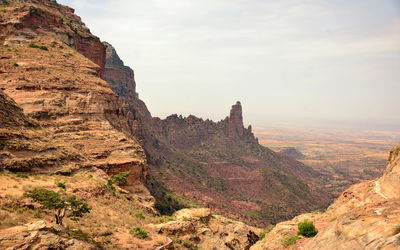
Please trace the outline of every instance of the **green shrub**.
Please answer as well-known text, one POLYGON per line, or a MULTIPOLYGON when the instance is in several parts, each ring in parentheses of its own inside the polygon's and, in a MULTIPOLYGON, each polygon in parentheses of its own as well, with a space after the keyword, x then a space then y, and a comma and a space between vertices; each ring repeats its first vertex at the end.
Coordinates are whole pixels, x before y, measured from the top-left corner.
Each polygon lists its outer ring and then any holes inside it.
POLYGON ((38 45, 34 43, 30 43, 28 46, 31 48, 37 48, 42 50, 46 50, 47 51, 48 50, 47 46, 43 45, 38 45))
POLYGON ((140 239, 144 239, 148 237, 148 232, 145 230, 138 227, 132 229, 128 232, 131 234, 140 239))
POLYGON ((19 67, 19 64, 18 63, 14 63, 13 66, 15 67, 19 67))
POLYGON ((66 189, 66 187, 65 183, 61 182, 58 182, 57 181, 56 186, 61 188, 66 189))
POLYGON ((111 177, 112 182, 116 184, 117 185, 125 185, 127 183, 128 179, 127 179, 130 173, 130 171, 125 171, 127 172, 122 172, 114 175, 112 176, 111 177))
POLYGON ((32 190, 25 192, 24 196, 31 198, 42 205, 43 209, 53 210, 56 220, 56 224, 62 225, 62 221, 68 211, 68 215, 72 220, 76 220, 81 217, 86 213, 89 213, 91 209, 86 202, 77 200, 75 196, 70 196, 64 193, 56 192, 41 187, 37 187, 32 190))
POLYGON ((67 233, 70 238, 72 238, 83 241, 89 241, 89 236, 87 234, 80 230, 67 230, 67 233))
POLYGON ((136 217, 141 219, 145 219, 145 217, 142 212, 141 210, 137 210, 134 215, 136 217))
POLYGON ((282 244, 286 247, 288 247, 295 244, 300 237, 296 235, 291 235, 293 236, 289 236, 285 237, 282 241, 282 244))
POLYGON ((113 184, 112 180, 108 179, 110 180, 107 180, 106 187, 106 189, 112 193, 113 194, 115 194, 116 189, 114 185, 113 184))
POLYGON ((305 237, 314 237, 318 232, 314 225, 312 221, 305 220, 305 221, 298 223, 298 227, 299 235, 301 235, 305 237))
POLYGON ((40 210, 36 210, 33 216, 35 218, 42 218, 42 214, 41 214, 40 210))
POLYGON ((16 172, 16 177, 21 178, 28 178, 29 176, 28 175, 24 173, 18 172, 17 174, 16 172))
POLYGON ((261 231, 263 232, 259 233, 258 238, 259 236, 259 240, 260 240, 264 239, 267 233, 267 231, 261 231))

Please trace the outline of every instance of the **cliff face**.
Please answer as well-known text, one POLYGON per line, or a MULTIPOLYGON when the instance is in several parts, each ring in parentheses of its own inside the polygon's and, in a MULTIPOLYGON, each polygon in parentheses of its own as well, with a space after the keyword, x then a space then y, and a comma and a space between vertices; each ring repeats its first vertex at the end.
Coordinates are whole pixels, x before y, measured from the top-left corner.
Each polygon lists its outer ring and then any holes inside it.
POLYGON ((283 238, 297 234, 297 223, 307 219, 313 221, 319 232, 315 238, 305 238, 298 241, 292 248, 297 249, 372 249, 400 249, 400 195, 399 191, 400 165, 400 146, 396 146, 391 150, 386 172, 383 177, 372 181, 368 181, 352 186, 347 190, 328 208, 326 212, 318 214, 304 214, 297 217, 290 221, 280 223, 261 241, 251 248, 252 250, 265 249, 283 249, 283 238))
POLYGON ((96 68, 98 76, 102 76, 105 63, 105 48, 97 37, 91 34, 89 29, 84 25, 79 17, 75 15, 72 8, 58 4, 54 1, 49 0, 37 1, 32 0, 27 2, 15 0, 7 0, 6 6, 13 6, 10 8, 3 8, 2 19, 0 22, 0 43, 7 45, 13 45, 24 44, 30 41, 37 36, 46 36, 54 38, 74 48, 80 53, 100 67, 96 68))
MULTIPOLYGON (((130 184, 144 183, 147 175, 147 166, 144 151, 134 136, 132 136, 129 115, 121 104, 119 98, 100 77, 105 60, 105 48, 98 38, 92 35, 71 8, 57 4, 52 1, 10 1, 2 10, 0 26, 1 31, 1 50, 0 80, 2 89, 24 112, 38 127, 36 133, 24 129, 20 136, 9 136, 1 153, 8 156, 2 158, 1 167, 14 171, 59 172, 72 172, 82 168, 98 167, 109 173, 114 173, 127 170, 131 171, 130 184)), ((18 133, 10 129, 4 134, 18 133)), ((18 107, 13 112, 18 113, 18 107)), ((16 125, 16 121, 11 122, 16 125)))
POLYGON ((316 193, 318 182, 319 174, 301 163, 289 158, 279 155, 260 145, 251 130, 251 126, 244 128, 242 108, 240 101, 233 105, 229 116, 218 122, 203 119, 193 116, 183 117, 175 114, 163 119, 152 117, 144 104, 138 97, 133 71, 123 63, 112 46, 106 43, 107 51, 107 56, 104 76, 113 91, 120 96, 129 115, 132 133, 141 140, 150 163, 150 180, 148 186, 158 201, 158 207, 162 212, 171 213, 177 209, 199 203, 231 216, 253 222, 261 225, 276 222, 308 210, 321 208, 328 203, 329 198, 321 192, 316 193))

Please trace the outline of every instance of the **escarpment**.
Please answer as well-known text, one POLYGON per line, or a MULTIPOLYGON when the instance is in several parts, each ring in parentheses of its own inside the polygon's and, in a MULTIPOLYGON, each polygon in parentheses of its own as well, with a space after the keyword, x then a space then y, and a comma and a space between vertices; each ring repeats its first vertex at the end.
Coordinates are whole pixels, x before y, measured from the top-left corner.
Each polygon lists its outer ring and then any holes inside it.
POLYGON ((1 168, 13 171, 32 171, 40 173, 69 173, 85 168, 100 168, 111 174, 123 171, 130 171, 129 184, 144 184, 147 177, 147 164, 144 152, 137 139, 132 135, 129 115, 118 97, 101 78, 105 63, 105 48, 98 38, 91 34, 89 30, 74 13, 73 9, 58 4, 53 1, 35 1, 8 1, 2 12, 0 25, 1 29, 1 54, 0 77, 1 87, 6 95, 13 99, 20 108, 15 107, 16 118, 8 123, 8 131, 3 131, 4 134, 19 134, 19 136, 7 136, 8 144, 2 148, 2 155, 8 155, 1 158, 1 168), (21 131, 16 131, 11 126, 24 125, 21 131), (15 121, 22 109, 25 115, 15 121), (35 124, 33 130, 26 127, 31 124, 35 124))
POLYGON ((164 213, 171 213, 177 209, 189 206, 207 206, 225 214, 261 225, 275 222, 309 210, 321 208, 327 205, 330 198, 322 191, 314 192, 318 188, 319 174, 303 164, 291 158, 279 155, 260 145, 252 132, 251 126, 244 128, 241 102, 232 105, 229 116, 218 122, 204 120, 193 115, 185 117, 175 114, 163 119, 152 117, 144 103, 139 99, 133 70, 124 65, 113 47, 106 42, 107 52, 104 78, 114 92, 119 95, 129 115, 133 134, 141 140, 150 164, 150 177, 148 187, 157 200, 157 208, 164 213))
POLYGON ((96 67, 96 72, 98 76, 102 76, 105 63, 105 48, 96 36, 92 35, 90 31, 81 20, 81 18, 74 14, 74 10, 72 8, 58 4, 54 1, 49 0, 37 1, 32 0, 30 1, 8 0, 3 3, 7 8, 3 8, 2 18, 0 21, 0 43, 7 45, 14 45, 25 44, 37 36, 45 36, 53 38, 65 44, 74 48, 80 53, 100 67, 96 67))

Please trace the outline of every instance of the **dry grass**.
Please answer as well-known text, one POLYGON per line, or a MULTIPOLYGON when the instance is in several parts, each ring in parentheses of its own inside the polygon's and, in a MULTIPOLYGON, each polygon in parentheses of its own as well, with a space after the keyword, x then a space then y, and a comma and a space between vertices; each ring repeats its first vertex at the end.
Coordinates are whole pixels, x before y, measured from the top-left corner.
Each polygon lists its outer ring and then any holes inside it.
POLYGON ((92 209, 90 213, 86 215, 78 221, 73 221, 65 218, 65 226, 72 230, 80 230, 90 237, 110 248, 115 247, 114 242, 119 241, 114 234, 126 232, 135 227, 142 227, 147 224, 152 223, 159 223, 160 218, 148 213, 143 209, 141 204, 134 200, 128 200, 126 195, 117 191, 115 195, 108 192, 104 189, 105 180, 95 172, 83 172, 70 176, 48 175, 29 175, 28 178, 18 178, 15 174, 9 173, 1 172, 0 177, 0 188, 1 192, 0 205, 0 229, 2 229, 27 223, 36 220, 40 217, 48 221, 53 221, 54 219, 51 212, 41 212, 36 209, 25 207, 19 204, 29 204, 29 200, 23 197, 24 192, 38 186, 44 187, 51 190, 57 191, 64 190, 55 184, 61 182, 66 184, 66 192, 86 201, 92 209), (103 194, 97 194, 92 190, 103 190, 103 194))

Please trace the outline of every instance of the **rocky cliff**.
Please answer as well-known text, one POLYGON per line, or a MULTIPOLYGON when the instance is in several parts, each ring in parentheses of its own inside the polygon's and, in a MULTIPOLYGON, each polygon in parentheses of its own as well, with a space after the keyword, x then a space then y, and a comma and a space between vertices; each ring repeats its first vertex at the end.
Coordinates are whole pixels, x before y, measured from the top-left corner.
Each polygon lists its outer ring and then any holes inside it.
POLYGON ((315 238, 304 238, 299 240, 291 247, 294 249, 336 249, 400 249, 400 190, 399 185, 400 171, 400 146, 396 146, 391 150, 386 173, 380 178, 372 181, 368 181, 352 186, 347 190, 323 213, 304 214, 297 217, 290 221, 280 223, 261 241, 251 248, 255 250, 262 249, 285 249, 285 238, 292 237, 297 234, 297 223, 305 220, 309 220, 313 221, 319 232, 315 238))
POLYGON ((133 135, 140 139, 150 163, 150 179, 148 186, 158 201, 157 205, 160 212, 171 213, 177 209, 190 206, 208 206, 220 212, 261 225, 276 222, 283 219, 287 219, 296 214, 303 212, 321 208, 327 205, 330 199, 323 191, 315 192, 318 188, 318 181, 321 176, 310 168, 293 159, 277 154, 259 144, 252 131, 251 126, 244 128, 241 102, 237 102, 231 108, 229 116, 218 122, 202 119, 192 115, 185 117, 175 114, 163 119, 152 117, 144 103, 138 98, 133 70, 126 66, 119 57, 115 49, 108 43, 104 43, 107 48, 104 79, 108 82, 111 88, 122 100, 126 109, 133 135))
MULTIPOLYGON (((2 7, 0 27, 1 56, 0 75, 1 88, 20 108, 14 108, 16 114, 23 109, 24 115, 34 121, 37 127, 35 132, 24 128, 19 136, 6 136, 9 146, 3 148, 2 168, 15 171, 58 172, 71 172, 81 168, 98 167, 112 173, 130 169, 132 183, 144 183, 147 175, 147 166, 143 149, 131 132, 130 120, 119 98, 100 77, 105 61, 105 48, 98 38, 93 35, 74 13, 73 9, 57 4, 53 1, 31 1, 9 1, 2 7)), ((4 134, 18 133, 12 127, 4 134)), ((15 128, 16 121, 11 121, 15 128)), ((21 117, 20 122, 24 121, 21 117)))

